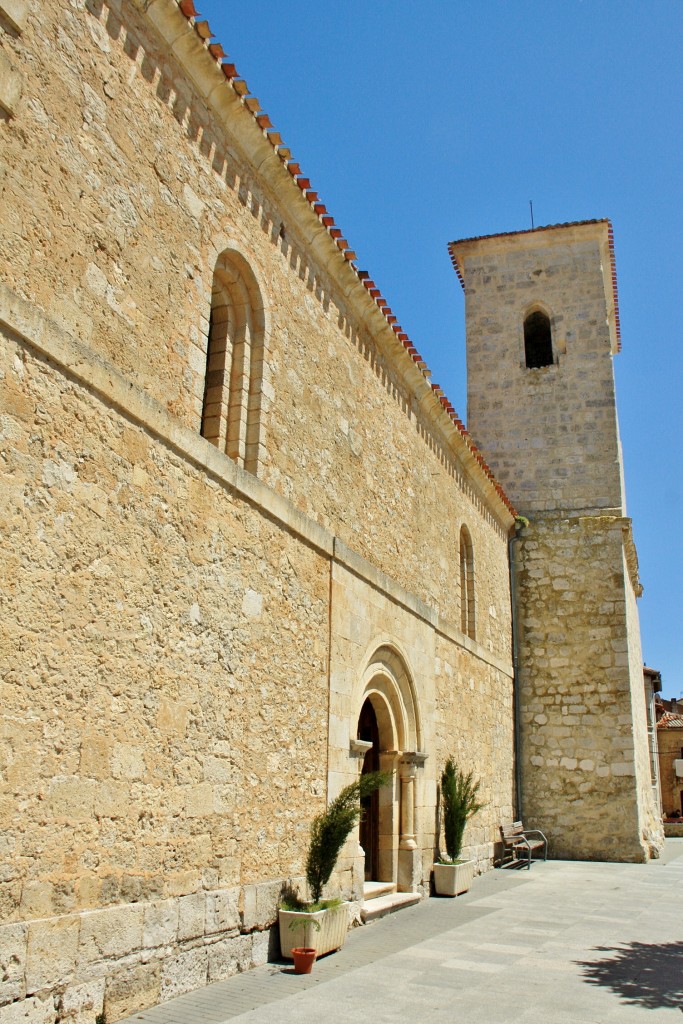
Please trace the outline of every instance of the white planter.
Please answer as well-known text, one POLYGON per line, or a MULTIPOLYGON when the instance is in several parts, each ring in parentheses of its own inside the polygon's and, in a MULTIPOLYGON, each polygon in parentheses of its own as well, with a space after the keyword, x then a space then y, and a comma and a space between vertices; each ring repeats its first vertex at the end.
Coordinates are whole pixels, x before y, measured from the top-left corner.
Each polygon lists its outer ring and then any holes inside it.
POLYGON ((343 945, 349 926, 349 903, 343 903, 339 906, 312 913, 279 909, 279 926, 281 953, 284 958, 292 959, 291 948, 303 946, 315 948, 318 956, 337 950, 343 945), (303 921, 304 927, 290 928, 290 922, 298 919, 303 921), (320 930, 316 929, 312 922, 314 919, 320 923, 320 930))
POLYGON ((434 883, 437 894, 447 896, 456 896, 461 893, 468 891, 474 876, 475 861, 465 861, 459 863, 447 864, 434 863, 434 883))

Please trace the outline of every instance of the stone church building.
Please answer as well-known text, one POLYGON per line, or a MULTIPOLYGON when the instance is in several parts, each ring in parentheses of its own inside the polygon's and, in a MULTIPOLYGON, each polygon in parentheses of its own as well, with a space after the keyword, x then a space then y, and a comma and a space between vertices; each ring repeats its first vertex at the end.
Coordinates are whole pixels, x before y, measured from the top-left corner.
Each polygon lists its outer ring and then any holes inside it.
POLYGON ((0 567, 0 1024, 112 1020, 262 962, 275 952, 271 930, 283 884, 301 882, 309 821, 372 757, 394 777, 340 861, 332 889, 361 905, 367 879, 427 897, 439 839, 438 778, 449 753, 480 779, 484 808, 467 827, 466 850, 483 872, 493 864, 499 824, 519 816, 548 833, 552 856, 640 861, 656 854, 663 837, 652 790, 636 600, 641 588, 624 495, 612 367, 620 339, 610 222, 599 220, 451 243, 451 257, 466 294, 469 429, 461 421, 268 118, 189 0, 0 0, 1 253, 0 308, 0 567))

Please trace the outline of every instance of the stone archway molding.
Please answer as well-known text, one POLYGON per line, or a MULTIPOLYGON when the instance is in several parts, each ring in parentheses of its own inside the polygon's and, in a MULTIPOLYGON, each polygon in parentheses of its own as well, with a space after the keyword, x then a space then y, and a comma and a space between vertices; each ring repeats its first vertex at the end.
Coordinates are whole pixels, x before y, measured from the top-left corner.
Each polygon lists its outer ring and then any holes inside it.
POLYGON ((416 752, 422 749, 422 728, 420 710, 412 673, 406 656, 396 641, 384 639, 373 644, 364 661, 365 667, 359 680, 353 702, 358 712, 366 699, 370 699, 375 710, 385 749, 400 752, 416 752))
POLYGON ((380 739, 379 759, 381 768, 395 773, 394 786, 389 790, 380 792, 379 826, 380 834, 380 881, 393 881, 399 891, 414 891, 421 882, 420 870, 419 841, 416 818, 417 767, 423 766, 426 755, 421 751, 423 734, 420 709, 412 673, 406 656, 395 641, 383 639, 371 647, 365 657, 364 667, 354 694, 354 705, 358 716, 366 700, 370 700, 376 715, 380 739))

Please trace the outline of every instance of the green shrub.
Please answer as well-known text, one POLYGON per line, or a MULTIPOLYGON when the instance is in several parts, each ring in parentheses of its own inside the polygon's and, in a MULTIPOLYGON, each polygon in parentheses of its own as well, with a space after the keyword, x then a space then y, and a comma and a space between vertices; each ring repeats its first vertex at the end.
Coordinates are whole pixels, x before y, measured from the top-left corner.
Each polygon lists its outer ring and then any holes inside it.
POLYGON ((441 779, 441 788, 444 813, 444 837, 449 861, 457 860, 461 852, 464 830, 468 820, 485 805, 476 800, 480 782, 473 782, 473 771, 466 774, 457 768, 453 758, 449 757, 444 768, 441 779))
POLYGON ((329 880, 345 841, 361 815, 360 800, 390 781, 392 774, 384 772, 371 772, 360 776, 356 782, 346 786, 330 804, 326 810, 314 818, 311 827, 310 842, 306 865, 306 877, 312 902, 316 905, 320 901, 323 889, 329 880))

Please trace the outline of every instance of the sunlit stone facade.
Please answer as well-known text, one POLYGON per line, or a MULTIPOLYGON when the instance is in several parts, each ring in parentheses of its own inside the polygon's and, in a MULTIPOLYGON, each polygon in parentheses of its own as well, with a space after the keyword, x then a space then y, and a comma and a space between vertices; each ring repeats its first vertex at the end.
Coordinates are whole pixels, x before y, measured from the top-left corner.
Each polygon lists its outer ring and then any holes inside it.
MULTIPOLYGON (((515 530, 514 509, 389 312, 354 265, 242 82, 232 81, 183 1, 2 2, 0 81, 3 145, 0 311, 0 511, 2 526, 0 771, 0 1023, 93 1022, 103 1011, 109 1021, 267 960, 276 950, 272 929, 283 884, 301 884, 310 817, 361 770, 368 743, 393 780, 381 795, 364 852, 353 835, 330 887, 359 909, 368 872, 401 890, 427 895, 438 839, 437 781, 449 753, 480 778, 484 808, 468 826, 465 849, 483 871, 492 866, 498 825, 516 814, 511 590, 508 543, 515 530), (359 736, 360 721, 371 723, 372 741, 359 736)), ((618 854, 638 860, 646 848, 638 818, 636 757, 622 753, 619 799, 632 807, 628 842, 618 854)), ((625 525, 611 506, 575 525, 579 540, 602 530, 616 560, 625 525)), ((556 853, 566 849, 566 827, 529 788, 526 816, 544 820, 556 853)), ((616 784, 615 752, 605 784, 599 758, 571 770, 597 786, 616 784)), ((552 544, 553 516, 524 530, 518 546, 552 544)), ((536 712, 522 689, 523 767, 533 775, 528 745, 536 712)), ((640 655, 616 633, 614 673, 640 655)), ((534 673, 542 667, 525 619, 524 661, 534 673)), ((613 854, 596 836, 588 855, 613 854)))

